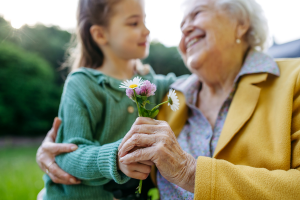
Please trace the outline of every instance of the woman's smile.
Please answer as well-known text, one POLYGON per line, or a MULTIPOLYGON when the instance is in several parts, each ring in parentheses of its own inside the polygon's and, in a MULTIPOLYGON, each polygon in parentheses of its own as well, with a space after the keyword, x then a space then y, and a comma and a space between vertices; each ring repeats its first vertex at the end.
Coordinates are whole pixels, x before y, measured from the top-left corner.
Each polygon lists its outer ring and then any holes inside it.
POLYGON ((190 35, 187 36, 185 40, 185 47, 187 52, 189 52, 191 48, 200 42, 205 38, 206 34, 205 32, 199 29, 195 29, 190 32, 190 35))
POLYGON ((186 46, 186 52, 188 53, 194 48, 200 47, 201 45, 201 43, 205 37, 205 36, 206 35, 202 36, 195 37, 188 42, 186 46))

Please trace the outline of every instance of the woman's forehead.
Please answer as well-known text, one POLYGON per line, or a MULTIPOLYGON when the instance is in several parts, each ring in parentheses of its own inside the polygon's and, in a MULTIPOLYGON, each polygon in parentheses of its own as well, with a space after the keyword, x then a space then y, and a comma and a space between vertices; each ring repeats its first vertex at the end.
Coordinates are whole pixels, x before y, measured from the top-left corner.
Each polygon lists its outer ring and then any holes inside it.
POLYGON ((216 0, 185 0, 182 7, 183 9, 183 17, 181 23, 181 27, 185 21, 188 17, 196 11, 203 9, 208 9, 213 7, 216 0))
POLYGON ((196 9, 200 7, 200 8, 202 7, 206 8, 204 7, 209 7, 213 5, 213 2, 215 2, 215 0, 185 0, 183 4, 183 13, 184 18, 188 16, 190 14, 196 9))

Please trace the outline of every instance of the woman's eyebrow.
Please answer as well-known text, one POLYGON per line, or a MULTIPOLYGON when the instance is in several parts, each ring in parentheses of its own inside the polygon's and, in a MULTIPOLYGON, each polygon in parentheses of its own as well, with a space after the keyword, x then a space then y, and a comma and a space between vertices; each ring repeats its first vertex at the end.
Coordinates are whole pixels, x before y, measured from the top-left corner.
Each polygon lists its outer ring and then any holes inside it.
POLYGON ((181 28, 184 24, 187 18, 198 10, 200 9, 204 9, 208 7, 205 5, 199 5, 195 7, 190 11, 188 13, 185 17, 184 15, 184 18, 180 25, 181 28))

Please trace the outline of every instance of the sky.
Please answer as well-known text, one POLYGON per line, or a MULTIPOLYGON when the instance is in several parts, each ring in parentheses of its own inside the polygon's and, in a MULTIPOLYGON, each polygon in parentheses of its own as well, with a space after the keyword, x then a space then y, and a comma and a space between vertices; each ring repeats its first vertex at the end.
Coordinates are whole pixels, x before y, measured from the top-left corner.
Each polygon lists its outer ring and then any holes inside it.
MULTIPOLYGON (((42 23, 46 25, 56 25, 67 30, 74 30, 76 23, 75 17, 78 0, 0 0, 0 15, 4 16, 4 18, 10 21, 15 28, 18 28, 25 24, 32 25, 38 23, 42 23)), ((185 0, 145 0, 146 4, 146 12, 147 16, 146 23, 151 32, 150 39, 158 41, 167 46, 176 46, 181 37, 180 28, 179 28, 182 16, 181 4, 185 0)), ((262 6, 268 19, 271 32, 276 42, 280 44, 294 40, 300 39, 300 27, 299 23, 300 15, 300 0, 257 0, 262 6)))

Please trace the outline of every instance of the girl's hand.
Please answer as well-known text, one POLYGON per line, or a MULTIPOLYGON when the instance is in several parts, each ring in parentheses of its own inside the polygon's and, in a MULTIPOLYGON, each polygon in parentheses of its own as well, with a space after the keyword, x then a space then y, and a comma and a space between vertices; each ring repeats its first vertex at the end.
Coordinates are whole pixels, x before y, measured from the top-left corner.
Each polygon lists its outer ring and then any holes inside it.
MULTIPOLYGON (((147 178, 151 171, 151 167, 153 164, 153 162, 149 161, 142 161, 138 163, 138 162, 128 164, 124 164, 120 162, 120 157, 118 156, 117 160, 118 165, 118 169, 122 171, 127 176, 135 179, 144 180, 147 178)), ((135 148, 130 151, 131 152, 132 152, 140 148, 135 148)))
POLYGON ((77 146, 73 144, 56 144, 55 141, 57 134, 58 129, 61 123, 61 120, 55 117, 54 122, 52 128, 47 134, 44 140, 41 145, 38 149, 36 156, 36 160, 41 170, 48 174, 54 183, 70 185, 73 184, 79 184, 81 181, 77 179, 69 174, 65 172, 60 168, 58 166, 55 162, 55 156, 60 154, 62 153, 66 153, 71 152, 77 149, 77 146))
POLYGON ((149 118, 139 117, 133 125, 131 129, 124 138, 119 147, 119 151, 120 163, 129 165, 129 164, 148 160, 154 163, 164 178, 190 192, 194 192, 196 168, 196 159, 191 155, 182 150, 173 132, 167 122, 155 120, 149 118), (142 148, 132 152, 130 151, 135 147, 139 147, 142 148))

